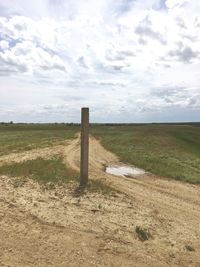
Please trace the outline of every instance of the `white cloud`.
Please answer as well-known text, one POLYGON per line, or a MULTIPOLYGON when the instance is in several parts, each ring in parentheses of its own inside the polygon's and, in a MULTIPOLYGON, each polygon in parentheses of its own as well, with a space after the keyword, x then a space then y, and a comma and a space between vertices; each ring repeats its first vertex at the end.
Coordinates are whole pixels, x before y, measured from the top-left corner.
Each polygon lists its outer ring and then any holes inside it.
POLYGON ((111 0, 89 1, 40 0, 28 2, 24 0, 14 1, 9 0, 5 1, 0 1, 0 94, 4 94, 0 101, 1 109, 0 120, 6 119, 7 114, 18 113, 18 119, 40 120, 45 115, 46 120, 63 119, 63 114, 71 112, 71 118, 78 119, 78 111, 82 105, 89 105, 94 111, 93 115, 95 120, 102 120, 101 112, 105 112, 105 107, 114 120, 126 118, 127 121, 142 120, 149 120, 148 111, 164 113, 167 108, 183 108, 200 110, 199 101, 195 100, 200 94, 199 79, 200 27, 200 4, 194 0, 189 1, 173 0, 149 0, 139 1, 123 0, 117 1, 111 0), (10 94, 6 88, 18 95, 23 92, 22 102, 10 94), (174 93, 170 96, 165 96, 166 87, 174 93), (31 115, 35 109, 35 116, 31 115))
POLYGON ((0 49, 5 50, 9 48, 9 44, 8 41, 4 40, 0 41, 0 49))

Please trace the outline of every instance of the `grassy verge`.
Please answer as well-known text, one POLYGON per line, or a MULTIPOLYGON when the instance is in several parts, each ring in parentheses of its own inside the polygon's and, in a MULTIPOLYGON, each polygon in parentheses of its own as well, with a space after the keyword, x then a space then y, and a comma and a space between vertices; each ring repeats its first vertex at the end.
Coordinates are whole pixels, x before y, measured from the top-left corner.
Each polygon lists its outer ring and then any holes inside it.
POLYGON ((13 163, 8 165, 4 165, 0 167, 0 174, 5 175, 7 175, 13 177, 20 177, 24 178, 28 177, 33 179, 41 183, 47 183, 51 182, 54 183, 63 182, 67 182, 73 180, 78 180, 78 173, 69 167, 66 167, 61 158, 56 158, 48 159, 36 158, 38 159, 26 161, 21 163, 13 163))
POLYGON ((73 138, 76 132, 80 131, 80 127, 78 125, 60 124, 0 124, 0 156, 14 152, 19 152, 36 148, 41 148, 63 143, 67 139, 73 138))
POLYGON ((193 124, 183 125, 156 124, 154 125, 95 125, 91 127, 91 132, 95 137, 100 138, 104 147, 118 155, 122 162, 137 166, 155 174, 172 178, 193 183, 200 183, 200 129, 199 125, 191 125, 193 124))
MULTIPOLYGON (((38 158, 34 160, 30 160, 20 163, 15 163, 4 165, 0 167, 0 175, 6 175, 17 178, 13 182, 16 187, 23 185, 27 178, 30 178, 44 185, 48 189, 53 189, 56 184, 66 183, 70 181, 75 181, 77 184, 77 189, 79 186, 79 173, 64 164, 61 157, 49 159, 38 158)), ((93 180, 89 179, 88 185, 85 189, 90 192, 96 192, 104 194, 111 194, 114 190, 110 187, 99 180, 93 180)))

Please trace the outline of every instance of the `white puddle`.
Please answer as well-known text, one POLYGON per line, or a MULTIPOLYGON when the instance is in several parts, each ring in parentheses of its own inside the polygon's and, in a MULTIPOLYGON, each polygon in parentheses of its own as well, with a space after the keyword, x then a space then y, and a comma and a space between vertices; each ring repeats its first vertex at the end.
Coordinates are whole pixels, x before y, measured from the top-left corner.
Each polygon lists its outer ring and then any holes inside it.
POLYGON ((118 176, 134 176, 141 175, 147 173, 143 170, 138 168, 126 166, 107 166, 106 169, 106 173, 107 173, 118 176))

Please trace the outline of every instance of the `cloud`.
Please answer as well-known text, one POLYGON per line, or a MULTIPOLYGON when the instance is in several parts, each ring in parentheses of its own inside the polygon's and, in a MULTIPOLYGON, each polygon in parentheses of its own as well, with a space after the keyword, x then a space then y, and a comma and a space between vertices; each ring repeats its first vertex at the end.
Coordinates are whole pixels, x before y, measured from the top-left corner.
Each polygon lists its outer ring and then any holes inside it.
POLYGON ((200 109, 200 92, 199 87, 193 88, 189 88, 185 86, 165 85, 161 86, 163 87, 157 88, 152 88, 151 91, 151 96, 153 104, 155 102, 158 108, 162 109, 164 107, 175 107, 193 109, 197 110, 200 109), (163 103, 159 106, 159 103, 163 103))
POLYGON ((88 69, 88 67, 85 61, 85 60, 84 56, 82 56, 78 58, 77 61, 80 66, 84 68, 88 69))
POLYGON ((8 51, 9 52, 4 53, 0 52, 0 76, 5 75, 5 76, 10 75, 14 73, 23 73, 27 71, 27 66, 23 60, 19 60, 19 58, 13 55, 8 51))
POLYGON ((162 35, 158 32, 155 31, 151 28, 152 24, 148 16, 146 16, 145 19, 143 19, 135 29, 135 33, 137 33, 142 38, 139 40, 143 40, 144 36, 145 37, 151 38, 158 41, 164 45, 166 45, 166 41, 162 35))
POLYGON ((178 60, 183 62, 186 63, 191 63, 192 60, 198 58, 199 54, 199 52, 198 51, 194 51, 188 46, 184 46, 181 44, 180 44, 178 49, 170 51, 169 52, 169 56, 174 57, 178 60))
POLYGON ((190 110, 199 109, 199 101, 195 100, 199 97, 200 91, 198 86, 200 82, 199 74, 200 64, 199 60, 200 34, 200 5, 197 1, 165 0, 121 0, 83 1, 45 0, 27 1, 23 0, 15 1, 8 0, 1 3, 0 14, 0 95, 1 93, 0 104, 4 112, 0 113, 0 120, 6 119, 9 113, 10 118, 15 115, 24 120, 37 120, 62 121, 64 117, 78 121, 79 112, 82 105, 91 106, 94 120, 101 121, 109 115, 111 121, 119 119, 123 121, 141 120, 150 119, 148 112, 164 114, 167 109, 186 109, 190 110))
POLYGON ((178 26, 183 29, 187 29, 186 25, 185 24, 185 23, 182 18, 178 17, 176 18, 177 24, 178 26))
POLYGON ((4 40, 3 40, 1 41, 0 42, 0 48, 2 51, 8 49, 9 48, 9 44, 8 41, 4 40))

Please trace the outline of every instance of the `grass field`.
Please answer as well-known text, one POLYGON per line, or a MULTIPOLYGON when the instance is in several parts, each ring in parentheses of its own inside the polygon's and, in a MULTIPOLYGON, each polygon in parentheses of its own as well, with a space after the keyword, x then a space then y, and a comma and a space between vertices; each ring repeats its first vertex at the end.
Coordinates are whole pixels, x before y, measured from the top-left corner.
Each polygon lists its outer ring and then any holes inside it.
POLYGON ((18 152, 31 149, 38 148, 48 147, 49 146, 58 144, 62 144, 65 139, 73 138, 76 132, 80 131, 80 127, 78 125, 56 124, 0 124, 0 156, 14 152, 18 152))
MULTIPOLYGON (((26 181, 28 177, 38 182, 43 185, 48 189, 53 189, 58 184, 67 183, 73 181, 79 188, 79 173, 63 163, 62 157, 55 157, 51 159, 38 158, 34 160, 29 160, 24 162, 18 163, 7 164, 0 167, 0 175, 7 175, 14 178, 13 182, 16 187, 20 186, 26 181)), ((111 187, 105 184, 98 180, 89 180, 87 187, 88 192, 100 192, 104 194, 109 194, 114 191, 111 187)))
MULTIPOLYGON (((193 183, 200 183, 200 124, 162 124, 116 125, 91 125, 90 129, 90 133, 101 140, 103 146, 114 153, 119 156, 122 162, 134 165, 152 173, 159 175, 193 183)), ((30 150, 34 148, 42 148, 59 144, 63 144, 66 139, 73 138, 76 132, 80 132, 80 126, 76 125, 58 124, 0 124, 0 156, 14 152, 18 152, 30 150)), ((29 162, 11 165, 8 167, 0 167, 0 174, 6 173, 10 175, 23 175, 24 172, 32 175, 34 179, 48 181, 52 181, 52 175, 56 174, 62 181, 65 176, 71 177, 73 170, 64 168, 60 159, 44 160, 40 159, 29 162)), ((74 172, 72 176, 78 176, 74 172)))
POLYGON ((48 159, 38 158, 34 160, 30 160, 20 163, 15 163, 4 165, 0 167, 0 174, 6 174, 12 177, 21 177, 25 178, 28 177, 33 179, 39 182, 46 183, 53 182, 51 183, 67 182, 72 180, 77 179, 79 174, 68 166, 66 166, 63 162, 61 157, 55 157, 51 159, 48 159))
POLYGON ((95 137, 99 137, 104 147, 105 147, 119 156, 122 162, 137 166, 155 174, 193 183, 200 183, 200 124, 150 124, 148 125, 96 125, 91 127, 91 132, 95 137))
MULTIPOLYGON (((74 124, 20 124, 0 123, 0 156, 6 155, 14 152, 15 153, 26 151, 37 148, 43 148, 63 144, 65 140, 74 138, 75 134, 80 131, 80 125, 74 124)), ((0 166, 0 175, 7 175, 15 178, 15 184, 19 185, 25 181, 27 177, 37 181, 38 182, 44 184, 50 184, 53 188, 55 184, 72 181, 79 184, 79 173, 63 163, 62 157, 54 157, 50 159, 36 158, 38 159, 30 160, 24 162, 7 164, 0 166), (17 179, 16 177, 21 177, 21 179, 17 179)), ((98 181, 89 181, 87 188, 91 192, 101 192, 108 195, 112 191, 110 187, 98 181)))

